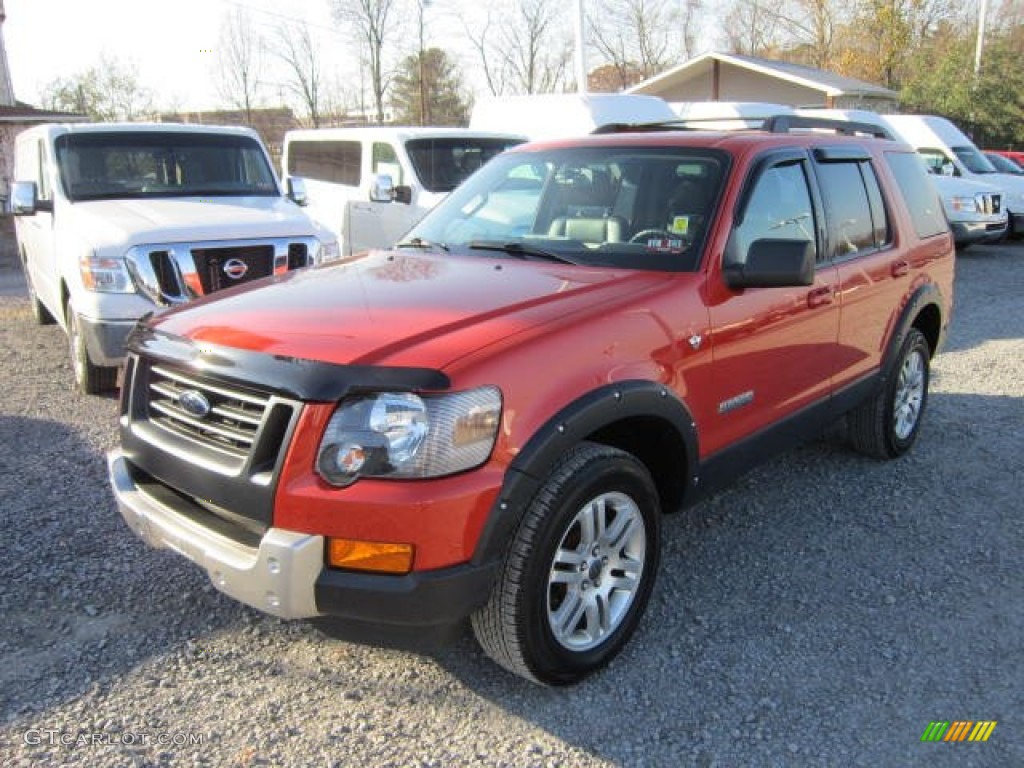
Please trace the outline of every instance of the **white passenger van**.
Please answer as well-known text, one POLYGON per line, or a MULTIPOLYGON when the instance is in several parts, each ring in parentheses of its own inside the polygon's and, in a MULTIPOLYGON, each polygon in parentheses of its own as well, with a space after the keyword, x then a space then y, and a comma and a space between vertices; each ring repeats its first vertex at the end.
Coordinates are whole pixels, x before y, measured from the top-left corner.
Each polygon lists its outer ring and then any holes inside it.
POLYGON ((343 255, 393 245, 428 211, 480 166, 505 149, 525 141, 525 136, 448 127, 411 127, 379 126, 296 130, 286 133, 282 158, 283 174, 287 180, 302 179, 305 190, 307 214, 337 235, 343 255))
POLYGON ((998 186, 1005 192, 1004 204, 1009 218, 1009 236, 1024 236, 1024 177, 999 172, 968 137, 946 118, 929 115, 889 115, 884 117, 886 122, 899 137, 916 148, 925 159, 933 173, 973 180, 998 186))

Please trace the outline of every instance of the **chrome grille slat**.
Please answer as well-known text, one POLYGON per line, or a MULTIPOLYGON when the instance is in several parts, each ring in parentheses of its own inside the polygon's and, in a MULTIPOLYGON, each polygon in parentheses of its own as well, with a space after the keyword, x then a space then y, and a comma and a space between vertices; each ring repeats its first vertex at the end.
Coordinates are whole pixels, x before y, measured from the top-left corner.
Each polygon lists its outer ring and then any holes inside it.
POLYGON ((265 397, 177 369, 172 369, 163 365, 155 365, 150 368, 148 404, 151 424, 243 463, 252 452, 270 405, 270 396, 265 397), (204 415, 188 411, 181 404, 182 395, 187 392, 198 393, 209 403, 209 409, 204 415))

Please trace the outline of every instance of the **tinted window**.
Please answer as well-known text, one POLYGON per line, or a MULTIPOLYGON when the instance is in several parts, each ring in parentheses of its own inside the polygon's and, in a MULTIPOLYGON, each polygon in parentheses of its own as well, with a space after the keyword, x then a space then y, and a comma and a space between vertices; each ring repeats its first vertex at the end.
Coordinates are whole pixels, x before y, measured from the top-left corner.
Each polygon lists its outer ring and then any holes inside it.
POLYGON ((816 166, 825 200, 830 237, 829 255, 833 258, 841 258, 865 250, 872 249, 886 242, 888 230, 880 193, 873 171, 868 163, 856 161, 824 162, 816 166))
POLYGON ((56 140, 56 153, 61 179, 68 197, 73 200, 183 196, 278 195, 275 178, 260 144, 249 136, 181 132, 120 132, 88 133, 63 135, 56 140))
POLYGON ((916 154, 888 152, 885 157, 900 189, 911 215, 912 220, 919 237, 924 238, 941 234, 947 231, 948 227, 935 187, 925 173, 922 162, 916 154))
POLYGON ((330 182, 352 186, 359 186, 361 179, 361 143, 357 141, 317 140, 296 140, 288 143, 288 174, 319 181, 330 182))
POLYGON ((992 165, 977 148, 972 145, 965 145, 952 147, 953 151, 960 160, 972 173, 980 174, 995 173, 995 169, 992 165))
POLYGON ((405 146, 416 173, 424 188, 432 192, 449 192, 480 167, 509 147, 522 142, 516 140, 445 137, 413 139, 408 141, 405 146))
POLYGON ((751 244, 758 240, 796 240, 816 243, 813 209, 804 168, 802 163, 797 162, 771 167, 761 174, 756 181, 744 211, 742 223, 735 229, 730 244, 729 262, 742 263, 751 244))

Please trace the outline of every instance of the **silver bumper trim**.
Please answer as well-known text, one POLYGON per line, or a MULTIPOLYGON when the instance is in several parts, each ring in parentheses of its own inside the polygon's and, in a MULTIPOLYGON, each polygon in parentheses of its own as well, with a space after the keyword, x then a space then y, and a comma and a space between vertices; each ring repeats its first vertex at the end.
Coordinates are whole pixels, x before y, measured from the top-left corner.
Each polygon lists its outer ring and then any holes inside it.
POLYGON ((158 501, 138 487, 130 476, 124 454, 117 449, 107 454, 109 476, 120 513, 132 530, 151 546, 174 550, 203 568, 216 588, 233 598, 262 611, 286 619, 307 618, 319 615, 315 598, 315 585, 323 567, 324 537, 271 528, 264 534, 257 549, 245 546, 208 529, 158 501))

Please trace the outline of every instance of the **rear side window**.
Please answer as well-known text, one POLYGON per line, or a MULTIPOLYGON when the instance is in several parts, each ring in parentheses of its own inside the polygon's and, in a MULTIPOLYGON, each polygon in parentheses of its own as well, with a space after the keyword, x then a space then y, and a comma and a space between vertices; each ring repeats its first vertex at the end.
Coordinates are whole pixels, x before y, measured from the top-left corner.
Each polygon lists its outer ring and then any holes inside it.
POLYGON ((922 162, 917 153, 908 153, 886 152, 885 157, 906 202, 916 231, 919 237, 926 238, 942 234, 948 231, 948 225, 936 189, 927 175, 922 162))
POLYGON ((860 252, 877 249, 889 241, 889 227, 878 183, 872 168, 867 161, 821 162, 817 168, 827 206, 830 239, 829 254, 832 259, 841 259, 860 252))
POLYGON ((289 175, 315 180, 354 186, 359 186, 361 179, 361 143, 357 141, 343 141, 321 140, 312 141, 299 140, 289 142, 287 169, 289 175))

